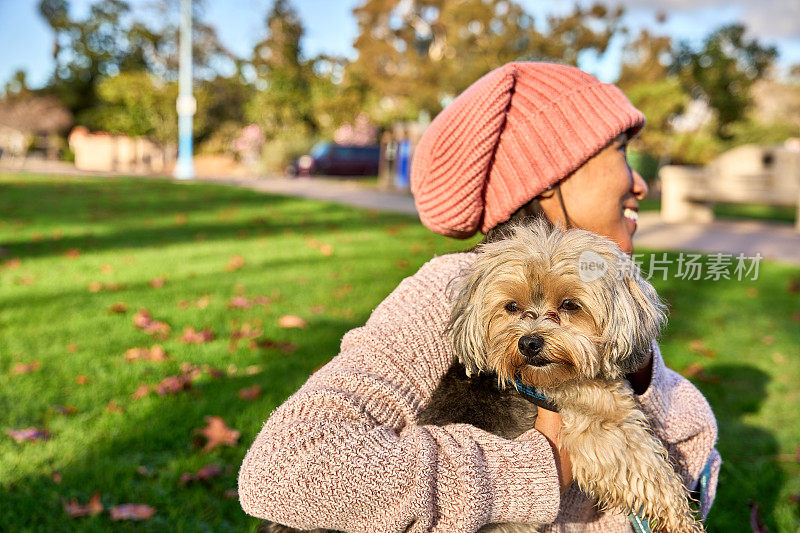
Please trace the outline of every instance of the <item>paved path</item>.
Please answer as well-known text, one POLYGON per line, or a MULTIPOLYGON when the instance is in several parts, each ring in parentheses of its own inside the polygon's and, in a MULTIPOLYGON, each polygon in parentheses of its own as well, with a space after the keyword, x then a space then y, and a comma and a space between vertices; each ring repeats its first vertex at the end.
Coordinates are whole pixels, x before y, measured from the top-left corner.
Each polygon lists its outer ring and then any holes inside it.
MULTIPOLYGON (((687 223, 669 224, 662 222, 657 212, 642 212, 640 218, 640 224, 634 242, 641 247, 665 250, 696 251, 710 253, 716 252, 754 256, 759 253, 765 258, 800 265, 800 235, 791 224, 766 222, 750 220, 718 220, 708 224, 687 223)), ((324 200, 384 211, 416 214, 413 199, 408 194, 392 193, 363 187, 356 182, 314 178, 282 179, 220 179, 210 181, 240 186, 264 192, 324 200)))

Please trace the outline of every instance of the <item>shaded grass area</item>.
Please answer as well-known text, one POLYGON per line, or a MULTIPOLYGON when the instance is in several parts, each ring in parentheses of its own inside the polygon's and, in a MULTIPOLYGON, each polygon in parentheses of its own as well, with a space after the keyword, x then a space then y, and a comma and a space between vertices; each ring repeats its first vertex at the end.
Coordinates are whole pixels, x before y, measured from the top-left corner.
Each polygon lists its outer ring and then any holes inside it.
MULTIPOLYGON (((53 433, 50 441, 19 443, 0 433, 0 527, 15 531, 243 531, 255 524, 225 492, 234 488, 240 461, 268 414, 336 353, 343 332, 362 324, 380 300, 433 255, 462 250, 473 244, 436 237, 411 218, 200 183, 131 179, 60 179, 26 175, 0 175, 0 363, 0 430, 43 426, 53 433), (97 490, 105 506, 133 502, 156 506, 158 514, 144 523, 111 522, 107 512, 92 518, 68 519, 61 502, 75 497, 83 504, 97 490), (165 362, 127 362, 123 355, 128 348, 159 343, 132 325, 133 312, 144 307, 173 330, 161 344, 172 358, 165 362), (188 392, 132 400, 131 395, 142 382, 151 386, 178 372, 183 362, 220 368, 224 377, 202 376, 188 392), (218 415, 242 434, 237 447, 219 447, 204 455, 193 443, 206 415, 218 415), (231 350, 230 334, 245 323, 263 331, 260 338, 296 344, 292 353, 269 347, 251 348, 245 340, 231 350), (211 463, 221 466, 224 474, 204 484, 181 486, 180 476, 211 463), (216 340, 195 346, 179 342, 186 326, 213 329, 216 340), (278 328, 278 318, 287 314, 300 315, 309 325, 304 330, 278 328), (266 297, 249 309, 228 309, 235 295, 266 297), (238 397, 240 388, 261 384, 264 393, 253 403, 238 397), (11 375, 15 364, 38 361, 42 368, 28 374, 11 375), (116 302, 128 304, 127 314, 110 314, 107 309, 116 302), (57 406, 75 406, 75 415, 58 414, 57 406), (229 266, 233 256, 241 256, 244 265, 232 271, 229 266), (160 289, 150 286, 154 277, 166 280, 160 289), (108 412, 112 400, 125 412, 108 412), (196 302, 207 295, 208 306, 200 309, 196 302)), ((715 409, 720 427, 720 450, 725 459, 719 495, 708 524, 711 531, 740 531, 748 522, 747 500, 756 500, 772 530, 795 531, 800 525, 797 506, 789 498, 800 491, 800 466, 792 458, 800 441, 800 328, 797 295, 789 291, 799 269, 777 264, 763 264, 757 282, 653 280, 662 295, 670 302, 673 316, 661 347, 669 364, 679 370, 700 362, 704 371, 696 382, 715 409)))

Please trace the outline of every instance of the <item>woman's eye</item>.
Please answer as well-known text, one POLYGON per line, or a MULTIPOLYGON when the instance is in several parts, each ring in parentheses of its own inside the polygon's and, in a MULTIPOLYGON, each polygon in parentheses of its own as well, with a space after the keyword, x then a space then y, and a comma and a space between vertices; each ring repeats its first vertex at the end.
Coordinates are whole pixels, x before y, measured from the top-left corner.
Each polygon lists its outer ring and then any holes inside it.
POLYGON ((580 309, 578 303, 573 300, 569 299, 564 299, 559 308, 568 311, 576 311, 580 309))
POLYGON ((512 301, 513 302, 510 302, 505 305, 505 309, 510 313, 515 313, 519 311, 519 307, 517 303, 512 301))

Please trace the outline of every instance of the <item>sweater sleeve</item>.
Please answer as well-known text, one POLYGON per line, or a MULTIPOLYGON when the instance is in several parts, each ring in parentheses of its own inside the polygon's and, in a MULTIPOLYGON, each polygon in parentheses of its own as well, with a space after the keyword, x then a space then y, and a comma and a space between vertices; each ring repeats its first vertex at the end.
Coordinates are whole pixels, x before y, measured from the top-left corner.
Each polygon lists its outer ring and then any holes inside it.
POLYGON ((710 475, 704 492, 701 496, 701 514, 704 519, 714 501, 721 462, 721 457, 715 446, 717 439, 717 427, 715 418, 709 404, 700 392, 686 379, 665 366, 658 346, 654 344, 653 374, 650 386, 639 398, 642 409, 652 422, 655 433, 665 444, 678 472, 683 478, 686 485, 690 490, 694 490, 704 469, 708 466, 710 475))
POLYGON ((528 440, 509 441, 469 425, 417 426, 416 418, 454 358, 443 331, 450 311, 445 288, 472 254, 437 257, 405 281, 375 310, 366 325, 344 335, 340 354, 309 378, 306 384, 271 415, 248 452, 239 473, 240 504, 247 513, 301 529, 320 527, 350 531, 475 531, 488 522, 549 523, 555 519, 560 501, 558 480, 552 449, 543 435, 533 431, 528 440))

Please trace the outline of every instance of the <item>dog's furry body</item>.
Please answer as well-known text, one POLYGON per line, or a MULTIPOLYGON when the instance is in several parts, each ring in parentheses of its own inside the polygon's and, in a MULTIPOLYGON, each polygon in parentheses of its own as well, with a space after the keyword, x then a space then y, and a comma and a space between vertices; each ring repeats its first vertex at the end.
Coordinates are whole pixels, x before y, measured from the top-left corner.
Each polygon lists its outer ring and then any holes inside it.
MULTIPOLYGON (((583 492, 596 500, 600 509, 613 509, 625 513, 641 512, 654 529, 676 532, 700 532, 703 528, 693 517, 685 488, 671 465, 664 445, 654 436, 624 376, 642 365, 665 319, 664 308, 653 288, 640 275, 627 256, 612 242, 582 230, 561 231, 541 221, 529 226, 516 226, 505 239, 480 246, 477 262, 454 284, 454 303, 448 330, 458 359, 444 376, 418 420, 419 424, 442 425, 464 422, 511 440, 533 427, 538 407, 514 388, 515 381, 537 388, 559 411, 564 421, 560 444, 570 454, 574 480, 583 492), (578 266, 587 251, 605 263, 604 275, 584 282, 578 266)), ((480 532, 522 533, 538 531, 536 525, 512 524, 486 524, 480 532)), ((261 531, 275 533, 297 531, 274 524, 265 524, 261 531)))

